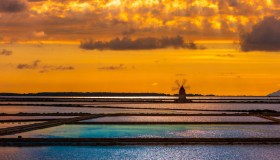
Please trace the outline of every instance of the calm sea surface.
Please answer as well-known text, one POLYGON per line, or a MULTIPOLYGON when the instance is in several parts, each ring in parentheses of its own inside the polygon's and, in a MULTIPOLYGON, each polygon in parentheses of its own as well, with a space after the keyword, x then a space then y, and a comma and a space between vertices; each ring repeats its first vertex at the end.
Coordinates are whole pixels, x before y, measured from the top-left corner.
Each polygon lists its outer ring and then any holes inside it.
POLYGON ((106 160, 110 159, 135 160, 179 160, 183 159, 188 160, 279 160, 279 153, 280 149, 279 145, 243 145, 227 146, 219 145, 221 146, 203 145, 204 146, 197 145, 192 146, 125 146, 91 147, 22 147, 0 147, 0 154, 1 160, 55 160, 70 159, 93 160, 106 160))

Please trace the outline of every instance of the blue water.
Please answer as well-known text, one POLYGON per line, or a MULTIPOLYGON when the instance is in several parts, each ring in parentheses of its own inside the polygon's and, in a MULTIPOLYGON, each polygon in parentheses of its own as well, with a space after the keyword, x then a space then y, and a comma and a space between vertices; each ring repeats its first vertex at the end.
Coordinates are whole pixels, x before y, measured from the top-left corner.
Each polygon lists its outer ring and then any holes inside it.
POLYGON ((203 145, 204 146, 196 145, 193 146, 121 146, 99 147, 28 147, 24 148, 12 147, 0 147, 0 156, 1 160, 48 160, 79 159, 86 160, 84 159, 97 160, 112 160, 116 159, 133 160, 175 160, 179 159, 198 160, 263 160, 279 160, 280 145, 253 145, 221 146, 203 145))
POLYGON ((180 138, 247 138, 276 137, 280 137, 280 125, 64 125, 62 126, 55 127, 39 130, 22 133, 16 135, 6 136, 7 137, 16 137, 20 135, 26 138, 123 138, 146 137, 148 138, 153 137, 180 138))

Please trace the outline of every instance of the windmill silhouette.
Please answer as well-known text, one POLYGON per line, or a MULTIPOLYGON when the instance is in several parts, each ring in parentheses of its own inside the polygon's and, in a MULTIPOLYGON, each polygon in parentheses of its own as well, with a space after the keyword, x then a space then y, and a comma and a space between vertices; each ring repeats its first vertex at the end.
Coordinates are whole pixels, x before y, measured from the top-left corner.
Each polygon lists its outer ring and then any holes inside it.
POLYGON ((184 79, 181 81, 177 80, 175 81, 176 87, 173 87, 172 90, 175 91, 175 90, 178 91, 179 89, 178 100, 177 98, 176 102, 181 103, 191 102, 189 101, 191 100, 187 100, 186 95, 187 97, 186 90, 186 89, 190 89, 190 86, 189 85, 185 85, 187 84, 187 80, 185 79, 184 79))

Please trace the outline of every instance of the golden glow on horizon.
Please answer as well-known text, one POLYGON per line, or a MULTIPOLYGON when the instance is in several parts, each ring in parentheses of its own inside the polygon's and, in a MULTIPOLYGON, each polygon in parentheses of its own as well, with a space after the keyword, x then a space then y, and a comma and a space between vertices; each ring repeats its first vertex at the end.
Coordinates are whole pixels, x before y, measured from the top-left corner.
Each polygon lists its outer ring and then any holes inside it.
MULTIPOLYGON (((260 52, 245 53, 235 50, 231 42, 221 41, 218 43, 202 43, 209 48, 206 50, 180 50, 169 49, 148 51, 85 51, 78 48, 77 45, 51 44, 45 44, 42 49, 28 44, 19 44, 12 46, 15 55, 7 57, 1 57, 0 62, 0 71, 3 75, 0 80, 0 92, 23 92, 64 91, 100 92, 104 91, 111 92, 145 92, 176 93, 171 90, 176 79, 188 79, 191 89, 187 92, 206 94, 229 95, 265 95, 279 89, 280 74, 279 73, 280 68, 278 59, 280 58, 280 54, 260 52), (52 70, 44 73, 40 73, 40 68, 45 66, 74 66, 75 70, 68 71, 52 70), (37 59, 41 61, 40 67, 32 69, 17 69, 17 64, 30 64, 37 59), (123 65, 123 67, 118 66, 123 65)), ((6 48, 9 49, 9 44, 6 48)))
POLYGON ((29 1, 27 9, 19 12, 0 12, 0 51, 4 52, 0 56, 0 92, 30 92, 53 91, 76 91, 93 92, 97 91, 120 92, 154 92, 173 93, 171 89, 176 79, 187 78, 190 84, 192 93, 230 95, 265 95, 279 89, 280 81, 279 52, 252 52, 246 53, 239 51, 239 33, 250 31, 253 26, 268 16, 280 17, 280 0, 274 0, 148 0, 47 0, 33 2, 29 1), (82 40, 89 38, 95 40, 108 41, 117 37, 129 37, 133 39, 147 37, 178 36, 184 37, 185 42, 193 41, 197 44, 206 46, 205 50, 164 49, 135 51, 131 50, 121 51, 92 51, 79 49, 79 45, 82 40), (11 51, 12 55, 4 56, 6 50, 11 51))

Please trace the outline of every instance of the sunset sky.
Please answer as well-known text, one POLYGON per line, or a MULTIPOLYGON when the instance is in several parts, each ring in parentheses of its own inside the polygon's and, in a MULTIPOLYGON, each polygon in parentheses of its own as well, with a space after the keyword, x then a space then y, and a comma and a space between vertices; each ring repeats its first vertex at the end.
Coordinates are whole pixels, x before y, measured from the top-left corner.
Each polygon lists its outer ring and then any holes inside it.
POLYGON ((36 92, 72 91, 83 92, 142 92, 177 93, 171 90, 175 85, 174 81, 186 79, 190 88, 187 92, 203 94, 230 95, 266 95, 280 89, 280 0, 0 0, 0 92, 17 92, 21 93, 36 92))

